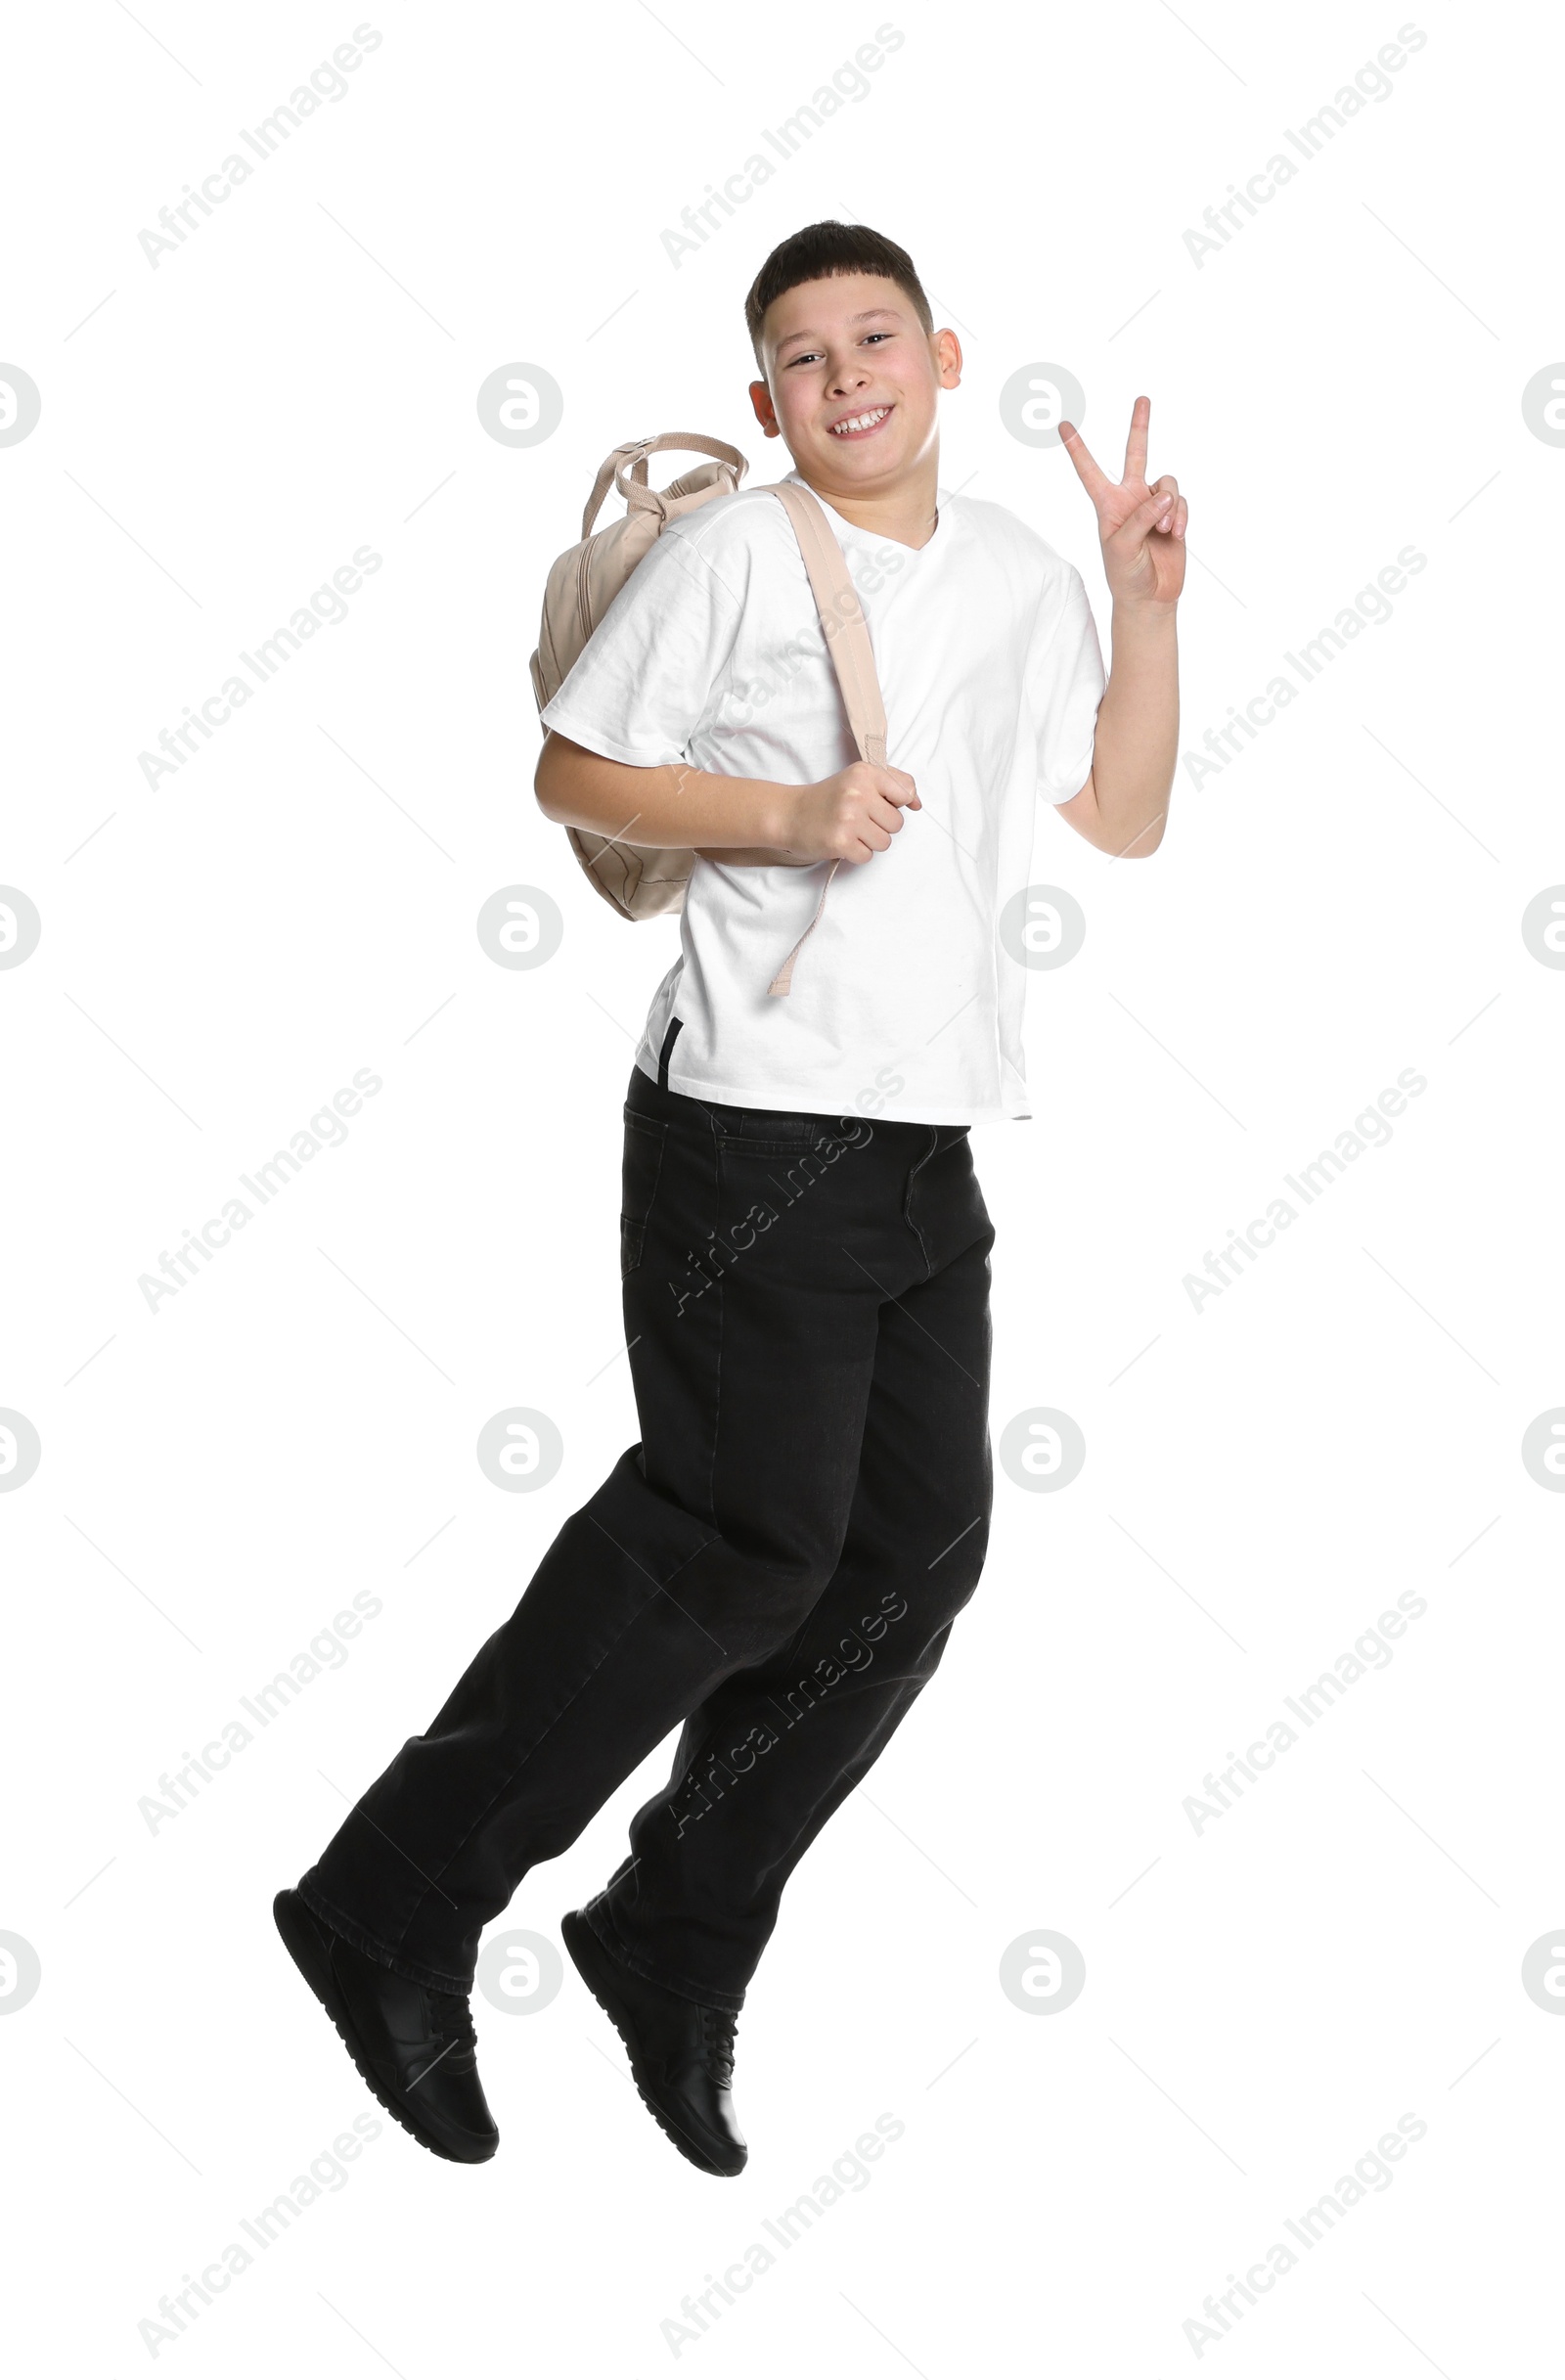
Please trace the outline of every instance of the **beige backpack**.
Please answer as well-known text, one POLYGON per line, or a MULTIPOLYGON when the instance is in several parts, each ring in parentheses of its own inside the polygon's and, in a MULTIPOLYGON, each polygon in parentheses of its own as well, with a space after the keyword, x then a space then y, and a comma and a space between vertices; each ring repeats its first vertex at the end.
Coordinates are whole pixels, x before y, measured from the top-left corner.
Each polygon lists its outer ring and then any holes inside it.
MULTIPOLYGON (((666 525, 717 497, 735 492, 749 467, 737 448, 699 433, 671 432, 618 446, 603 463, 584 512, 581 541, 555 561, 546 584, 539 643, 529 666, 539 710, 553 698, 612 601, 666 525), (666 449, 703 453, 716 458, 656 492, 648 487, 648 456, 666 449), (595 533, 593 525, 611 480, 627 504, 625 517, 595 533)), ((782 502, 796 532, 860 758, 879 764, 886 759, 886 724, 868 629, 840 546, 817 500, 803 484, 775 484, 770 490, 782 502)), ((595 889, 631 921, 680 911, 696 854, 693 850, 652 849, 567 826, 571 847, 595 889)), ((797 953, 821 916, 838 861, 830 863, 816 913, 767 987, 772 995, 787 996, 797 953)))

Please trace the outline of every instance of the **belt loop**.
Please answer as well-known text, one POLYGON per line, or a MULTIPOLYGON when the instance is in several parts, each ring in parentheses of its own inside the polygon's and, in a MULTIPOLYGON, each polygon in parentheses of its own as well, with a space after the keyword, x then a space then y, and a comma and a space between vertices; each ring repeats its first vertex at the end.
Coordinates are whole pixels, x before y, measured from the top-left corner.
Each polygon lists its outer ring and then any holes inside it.
POLYGON ((674 1017, 670 1021, 663 1040, 659 1056, 659 1066, 657 1079, 659 1088, 666 1092, 668 1088, 667 1080, 669 1059, 673 1045, 684 1020, 674 1017))

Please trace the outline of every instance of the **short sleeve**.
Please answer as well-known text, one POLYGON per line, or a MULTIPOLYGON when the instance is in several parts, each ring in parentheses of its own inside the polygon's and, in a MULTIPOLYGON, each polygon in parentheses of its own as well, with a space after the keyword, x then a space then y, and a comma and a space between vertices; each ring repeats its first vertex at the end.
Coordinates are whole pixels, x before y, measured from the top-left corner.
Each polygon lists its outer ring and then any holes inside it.
POLYGON ((599 755, 633 766, 653 767, 679 763, 709 705, 713 688, 733 652, 741 607, 710 563, 688 538, 671 528, 655 541, 614 599, 559 690, 540 714, 543 724, 599 755))
POLYGON ((1059 586, 1045 593, 1028 660, 1028 695, 1037 734, 1037 784, 1040 796, 1056 804, 1069 800, 1083 787, 1092 767, 1096 714, 1107 684, 1096 628, 1082 576, 1076 566, 1061 562, 1059 586))

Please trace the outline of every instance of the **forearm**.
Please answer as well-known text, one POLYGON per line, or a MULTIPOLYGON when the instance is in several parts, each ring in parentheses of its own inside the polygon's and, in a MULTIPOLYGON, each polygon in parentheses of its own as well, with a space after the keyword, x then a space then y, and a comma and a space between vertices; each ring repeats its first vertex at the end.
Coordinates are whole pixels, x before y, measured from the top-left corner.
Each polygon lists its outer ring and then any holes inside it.
POLYGON ((645 769, 605 759, 552 732, 547 736, 534 780, 539 806, 552 821, 650 848, 709 850, 736 859, 753 849, 782 858, 792 814, 789 798, 799 789, 765 781, 727 777, 680 764, 645 769))
POLYGON ((1149 854, 1161 840, 1178 753, 1179 706, 1177 629, 1175 607, 1153 610, 1115 605, 1112 616, 1112 660, 1107 686, 1097 714, 1092 770, 1102 847, 1117 856, 1138 857, 1149 854))

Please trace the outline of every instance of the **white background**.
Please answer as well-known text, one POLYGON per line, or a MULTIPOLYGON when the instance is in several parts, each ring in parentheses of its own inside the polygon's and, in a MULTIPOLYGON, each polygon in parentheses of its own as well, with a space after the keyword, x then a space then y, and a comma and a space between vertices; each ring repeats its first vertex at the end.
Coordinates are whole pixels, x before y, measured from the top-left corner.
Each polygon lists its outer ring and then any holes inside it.
MULTIPOLYGON (((1182 748, 1223 724, 1411 543, 1428 566, 1227 769, 1197 786, 1183 765, 1157 857, 1111 865, 1043 812, 1033 872, 1087 912, 1081 956, 1028 981, 1033 1121, 973 1134, 997 1241, 994 1419, 1058 1407, 1086 1431, 1086 1468, 1055 1495, 999 1480, 989 1568, 933 1686, 798 1871, 739 2026, 737 2099, 753 2154, 736 2183, 684 2165, 635 2099, 616 2040, 575 1977, 529 2016, 473 2003, 502 2151, 476 2172, 436 2163, 393 2126, 155 2360, 181 2373, 659 2372, 1173 2375, 1197 2360, 1263 2376, 1521 2372, 1557 2327, 1559 2071, 1565 2029, 1522 1991, 1523 1953, 1563 1918, 1557 1778, 1561 1501, 1522 1467, 1522 1430, 1563 1402, 1557 1239, 1561 973, 1528 954, 1521 912, 1564 874, 1556 738, 1561 451, 1527 428, 1522 387, 1560 355, 1556 24, 1532 10, 1419 8, 1426 44, 1254 220, 1198 269, 1184 237, 1396 36, 1398 10, 827 8, 744 13, 384 6, 351 84, 155 270, 137 238, 352 33, 356 13, 104 2, 13 23, 0 145, 10 255, 1 355, 42 390, 38 428, 0 455, 7 675, 0 877, 37 905, 42 941, 0 984, 8 1133, 0 1400, 41 1433, 39 1469, 1 1504, 7 1847, 0 1925, 37 1951, 42 1987, 4 2023, 9 2341, 22 2368, 131 2374, 149 2360, 138 2328, 371 2102, 275 1938, 269 1908, 515 1601, 549 1541, 638 1433, 622 1352, 616 1255, 620 1109, 634 1040, 677 929, 616 921, 529 795, 537 736, 526 671, 543 579, 608 447, 660 427, 706 427, 781 473, 749 415, 741 296, 769 247, 808 220, 852 214, 908 247, 967 362, 943 410, 942 481, 1010 505, 1084 571, 1108 644, 1094 515, 1065 456, 1007 434, 998 391, 1034 360, 1077 374, 1089 445, 1117 475, 1133 398, 1190 502, 1182 748), (363 1066, 384 1083, 349 1130, 156 1315, 136 1284, 363 1066), (361 1592, 384 1603, 352 1653, 153 1834, 137 1804, 361 1592), (1394 1653, 1199 1835, 1182 1804, 1406 1592, 1428 1602, 1394 1653), (384 566, 246 707, 154 790, 136 760, 366 543, 384 566), (1408 1067, 1428 1089, 1239 1280, 1197 1312, 1182 1282, 1408 1067), (678 270, 659 239, 882 23, 906 36, 869 84, 678 270), (1427 2134, 1263 2301, 1198 2356, 1181 2328, 1408 2112, 1427 2134), (676 2358, 659 2328, 886 2111, 906 2128, 874 2169, 676 2358), (565 1461, 537 1495, 499 1493, 473 1456, 482 1423, 518 1404, 556 1419, 565 1461), (530 361, 565 392, 559 430, 521 451, 484 434, 474 397, 491 371, 530 361), (1023 2013, 998 1985, 1006 1947, 1045 1926, 1081 1946, 1088 1984, 1070 2009, 1023 2013), (547 966, 502 969, 477 941, 480 904, 515 883, 549 891, 566 930, 547 966)), ((507 1922, 546 1935, 612 1867, 665 1750, 515 1900, 507 1922)))

